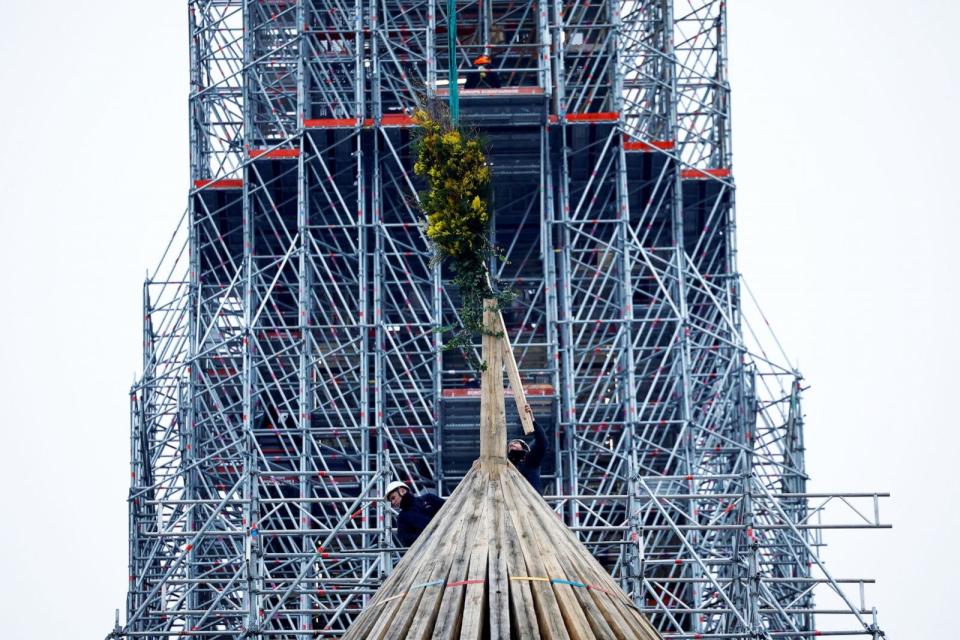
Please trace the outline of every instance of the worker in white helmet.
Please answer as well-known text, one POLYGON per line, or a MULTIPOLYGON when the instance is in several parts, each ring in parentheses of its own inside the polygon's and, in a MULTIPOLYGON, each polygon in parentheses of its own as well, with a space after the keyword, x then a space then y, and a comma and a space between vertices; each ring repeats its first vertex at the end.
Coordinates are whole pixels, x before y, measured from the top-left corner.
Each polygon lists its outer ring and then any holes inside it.
POLYGON ((426 492, 414 496, 406 483, 399 481, 393 481, 387 485, 384 497, 399 513, 397 520, 397 536, 401 544, 408 547, 412 545, 443 505, 445 501, 435 494, 426 492))

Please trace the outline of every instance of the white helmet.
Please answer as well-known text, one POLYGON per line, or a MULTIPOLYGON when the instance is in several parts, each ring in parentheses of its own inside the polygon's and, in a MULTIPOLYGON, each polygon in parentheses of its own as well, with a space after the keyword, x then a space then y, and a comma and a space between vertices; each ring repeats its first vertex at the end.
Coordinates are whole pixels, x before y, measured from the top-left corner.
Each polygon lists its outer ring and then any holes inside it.
POLYGON ((409 492, 409 488, 407 484, 401 481, 392 481, 386 487, 384 495, 384 499, 389 499, 390 494, 396 490, 400 488, 406 488, 409 492))
POLYGON ((518 438, 512 440, 508 443, 508 447, 517 442, 525 453, 529 453, 531 449, 529 444, 523 439, 518 438))

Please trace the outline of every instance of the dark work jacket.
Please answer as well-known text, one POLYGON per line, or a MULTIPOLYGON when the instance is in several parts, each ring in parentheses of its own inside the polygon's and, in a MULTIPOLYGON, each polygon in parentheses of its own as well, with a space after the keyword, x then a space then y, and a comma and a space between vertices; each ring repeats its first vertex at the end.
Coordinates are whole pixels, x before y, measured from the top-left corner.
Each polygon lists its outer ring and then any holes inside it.
POLYGON ((542 427, 535 420, 533 423, 535 440, 530 451, 516 467, 520 472, 537 492, 542 494, 541 467, 543 459, 547 449, 547 437, 542 427))
POLYGON ((468 75, 464 88, 467 89, 482 89, 486 88, 497 89, 501 88, 501 83, 498 74, 494 71, 487 69, 481 70, 477 68, 476 72, 468 75))
POLYGON ((443 505, 445 501, 434 493, 423 493, 417 496, 408 493, 400 506, 400 513, 397 519, 397 536, 402 545, 408 546, 412 545, 443 505))

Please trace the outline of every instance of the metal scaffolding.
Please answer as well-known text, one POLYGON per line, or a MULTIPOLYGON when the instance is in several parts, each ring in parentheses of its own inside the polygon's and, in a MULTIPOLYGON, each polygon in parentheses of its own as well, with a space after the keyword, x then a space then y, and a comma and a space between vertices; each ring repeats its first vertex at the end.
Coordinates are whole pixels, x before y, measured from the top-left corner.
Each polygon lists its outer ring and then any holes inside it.
MULTIPOLYGON (((130 582, 122 638, 313 638, 340 636, 402 554, 391 533, 391 512, 378 497, 392 478, 444 493, 456 485, 479 446, 465 436, 480 407, 471 371, 461 355, 441 352, 438 328, 455 322, 459 302, 445 270, 434 264, 419 222, 410 109, 425 96, 443 98, 451 88, 447 2, 428 0, 190 0, 190 204, 159 266, 144 286, 144 370, 131 395, 130 582)), ((880 528, 881 493, 812 494, 805 483, 801 378, 768 335, 756 334, 737 268, 724 2, 717 0, 473 0, 456 2, 455 54, 461 83, 477 73, 472 58, 489 54, 501 88, 460 89, 460 121, 484 135, 493 171, 494 241, 506 255, 490 269, 519 295, 504 315, 529 398, 554 443, 545 471, 548 499, 667 638, 811 638, 817 635, 884 637, 863 590, 869 579, 833 577, 820 557, 823 531, 838 528, 880 528)))

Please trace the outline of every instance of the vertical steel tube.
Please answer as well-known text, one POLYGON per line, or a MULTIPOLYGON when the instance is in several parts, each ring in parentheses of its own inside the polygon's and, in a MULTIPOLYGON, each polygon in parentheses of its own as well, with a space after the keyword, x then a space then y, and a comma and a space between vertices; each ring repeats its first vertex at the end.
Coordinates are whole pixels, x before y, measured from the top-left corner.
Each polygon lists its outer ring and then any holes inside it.
MULTIPOLYGON (((679 360, 679 432, 681 440, 680 455, 681 464, 679 472, 692 478, 697 472, 697 457, 692 419, 693 412, 691 390, 692 364, 690 338, 691 328, 688 307, 686 257, 684 239, 683 193, 681 175, 682 163, 674 163, 672 193, 672 231, 673 249, 672 264, 674 288, 672 293, 679 309, 677 332, 679 338, 676 348, 676 356, 679 360)), ((680 141, 683 133, 679 129, 679 93, 677 81, 677 70, 672 63, 665 66, 669 90, 668 102, 669 106, 668 126, 673 140, 680 141)), ((698 563, 689 563, 683 576, 691 578, 692 608, 702 608, 702 566, 698 563)), ((675 59, 675 33, 673 0, 667 0, 664 15, 664 30, 668 38, 667 59, 675 59)), ((686 506, 687 516, 692 523, 699 520, 699 503, 695 500, 689 500, 686 506)), ((694 528, 686 534, 692 548, 698 548, 701 533, 694 528)), ((699 634, 703 629, 700 616, 693 616, 692 629, 699 634)), ((686 489, 691 493, 698 492, 694 481, 688 479, 686 489)))
MULTIPOLYGON (((376 128, 371 133, 371 155, 369 162, 372 172, 370 177, 371 195, 371 221, 375 239, 375 249, 373 255, 373 312, 372 323, 375 337, 374 352, 374 410, 371 418, 376 440, 376 465, 380 473, 376 486, 377 497, 382 496, 388 479, 383 477, 388 467, 385 433, 384 404, 385 390, 382 385, 386 377, 384 308, 384 254, 386 250, 382 200, 383 186, 381 147, 382 129, 376 128)), ((376 123, 381 114, 381 74, 379 48, 381 40, 379 15, 376 0, 371 0, 371 32, 375 45, 371 47, 371 85, 372 93, 371 114, 376 123)), ((392 543, 390 515, 382 500, 378 500, 375 506, 378 526, 382 527, 378 541, 380 569, 379 578, 384 578, 392 569, 392 543)))
MULTIPOLYGON (((304 32, 308 18, 304 5, 307 0, 298 0, 296 22, 298 35, 297 86, 297 129, 299 133, 299 150, 297 176, 298 298, 298 315, 297 330, 300 336, 293 339, 299 342, 298 377, 298 396, 296 421, 300 441, 299 456, 299 522, 303 533, 300 543, 300 574, 312 579, 316 576, 313 566, 313 536, 307 532, 312 528, 310 471, 315 468, 312 435, 313 392, 311 382, 312 365, 311 304, 310 217, 307 163, 308 146, 303 131, 305 115, 310 107, 307 90, 307 77, 305 63, 307 51, 304 32)), ((300 640, 310 640, 314 635, 307 632, 312 628, 311 603, 311 599, 306 590, 300 588, 299 607, 302 612, 299 617, 300 640)))
POLYGON ((635 431, 638 425, 637 382, 635 372, 633 298, 634 294, 632 253, 628 242, 631 215, 628 194, 626 158, 623 143, 624 136, 623 91, 623 65, 620 58, 621 44, 620 4, 607 3, 607 20, 612 27, 613 37, 608 39, 609 57, 615 62, 611 65, 612 107, 618 118, 616 133, 618 139, 611 152, 616 154, 615 198, 617 224, 613 244, 616 250, 618 278, 617 286, 618 304, 620 313, 619 362, 621 398, 625 420, 624 434, 626 489, 626 513, 628 544, 624 545, 624 573, 627 580, 627 594, 639 595, 642 585, 638 542, 641 531, 637 494, 636 477, 639 469, 638 448, 635 431))
MULTIPOLYGON (((259 516, 258 497, 259 486, 257 448, 253 432, 256 407, 255 379, 256 381, 253 322, 257 303, 254 284, 254 221, 251 183, 256 172, 249 163, 245 169, 242 204, 243 256, 242 262, 243 276, 243 315, 241 335, 242 353, 242 405, 241 428, 243 436, 243 496, 245 529, 244 546, 245 585, 244 596, 247 630, 259 631, 260 592, 262 587, 259 580, 260 544, 257 529, 259 516)), ((243 19, 245 36, 243 46, 244 58, 243 103, 249 107, 244 109, 244 134, 245 148, 250 149, 254 144, 254 128, 253 111, 249 106, 254 80, 251 65, 256 55, 254 45, 256 37, 252 22, 252 13, 256 11, 254 0, 244 0, 243 19)))

